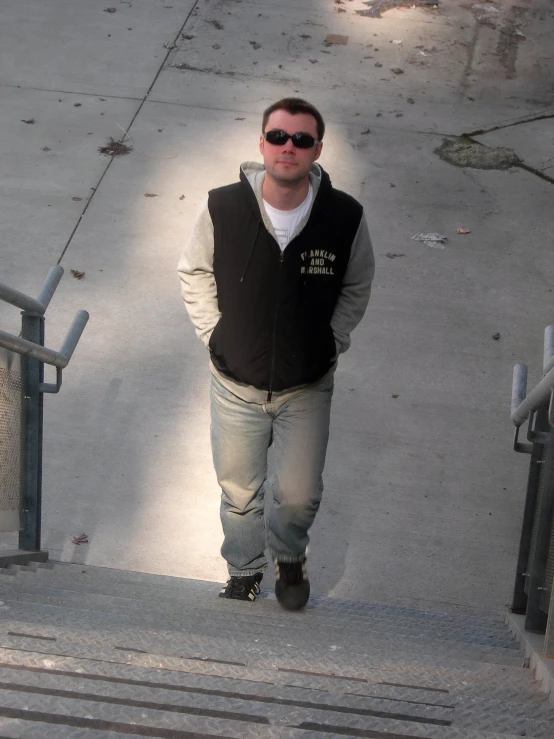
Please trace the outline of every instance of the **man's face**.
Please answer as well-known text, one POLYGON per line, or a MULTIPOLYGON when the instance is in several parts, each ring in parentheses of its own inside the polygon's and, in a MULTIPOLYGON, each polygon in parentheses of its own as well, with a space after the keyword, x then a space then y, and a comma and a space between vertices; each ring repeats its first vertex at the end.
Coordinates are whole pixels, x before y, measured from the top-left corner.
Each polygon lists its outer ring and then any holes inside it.
MULTIPOLYGON (((294 183, 304 180, 309 174, 313 162, 319 158, 322 147, 321 141, 309 149, 296 148, 290 138, 282 145, 272 145, 261 135, 259 146, 263 158, 266 171, 272 179, 283 184, 294 183)), ((270 114, 265 128, 265 132, 277 129, 292 134, 300 132, 310 134, 314 139, 318 139, 316 119, 311 115, 306 113, 292 114, 285 110, 277 110, 270 114)))

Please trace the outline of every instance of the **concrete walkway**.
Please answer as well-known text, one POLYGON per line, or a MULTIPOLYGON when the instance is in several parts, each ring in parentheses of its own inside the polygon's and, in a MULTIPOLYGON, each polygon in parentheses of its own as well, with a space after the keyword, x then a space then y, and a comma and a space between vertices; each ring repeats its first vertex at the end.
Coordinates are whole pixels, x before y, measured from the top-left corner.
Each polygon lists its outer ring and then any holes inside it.
MULTIPOLYGON (((60 262, 67 272, 47 313, 47 345, 57 349, 75 312, 84 307, 92 315, 59 394, 45 399, 44 544, 53 559, 209 580, 224 580, 217 490, 209 446, 207 353, 195 337, 181 302, 175 267, 197 206, 209 188, 235 180, 241 160, 256 159, 262 109, 283 95, 301 95, 320 107, 329 125, 321 161, 335 184, 359 198, 368 210, 378 272, 370 308, 338 370, 324 504, 313 530, 309 567, 315 594, 482 613, 501 610, 511 597, 528 462, 513 452, 509 405, 513 363, 530 362, 530 384, 540 379, 543 328, 552 321, 552 183, 538 175, 552 175, 554 73, 551 54, 554 15, 548 0, 467 5, 445 0, 435 8, 397 8, 376 19, 355 14, 368 7, 358 0, 235 0, 4 0, 0 13, 1 224, 0 280, 26 293, 37 295, 51 265, 60 262), (495 128, 478 139, 488 146, 510 146, 538 173, 514 167, 501 171, 453 167, 433 153, 445 136, 495 128), (123 139, 132 152, 112 159, 97 152, 110 139, 123 139), (421 232, 440 232, 449 238, 443 251, 410 238, 421 232), (89 545, 73 546, 71 536, 87 532, 89 545), (78 281, 70 270, 86 272, 78 281)), ((0 328, 17 333, 20 318, 16 309, 0 304, 0 328)), ((13 545, 14 535, 2 535, 4 546, 13 545)))

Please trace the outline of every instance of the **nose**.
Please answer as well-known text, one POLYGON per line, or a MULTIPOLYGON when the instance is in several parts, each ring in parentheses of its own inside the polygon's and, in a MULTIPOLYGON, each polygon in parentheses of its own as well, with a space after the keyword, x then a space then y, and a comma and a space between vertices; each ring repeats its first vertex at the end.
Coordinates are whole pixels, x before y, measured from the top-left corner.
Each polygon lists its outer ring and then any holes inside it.
POLYGON ((283 146, 283 151, 288 153, 293 152, 295 152, 295 148, 290 137, 289 137, 283 146))

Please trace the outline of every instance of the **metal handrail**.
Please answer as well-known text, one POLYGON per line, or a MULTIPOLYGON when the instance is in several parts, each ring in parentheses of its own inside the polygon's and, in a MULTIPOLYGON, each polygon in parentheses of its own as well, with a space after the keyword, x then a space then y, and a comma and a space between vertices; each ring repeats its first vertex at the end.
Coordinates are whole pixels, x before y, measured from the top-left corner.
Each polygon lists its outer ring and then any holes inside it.
POLYGON ((41 345, 13 335, 0 330, 0 346, 21 355, 30 357, 61 369, 65 368, 69 362, 76 346, 88 321, 89 317, 88 311, 80 310, 75 317, 59 352, 47 348, 41 345))
POLYGON ((550 325, 545 328, 544 347, 543 374, 546 375, 554 366, 554 325, 550 325))
POLYGON ((43 288, 37 300, 32 298, 5 284, 0 282, 0 299, 17 307, 23 310, 38 314, 42 316, 45 312, 64 272, 63 268, 58 265, 51 268, 48 274, 43 288))
MULTIPOLYGON (((543 378, 527 396, 527 365, 521 363, 514 365, 512 388, 511 417, 514 424, 518 427, 524 423, 532 412, 551 401, 551 412, 554 406, 552 402, 554 387, 554 325, 550 325, 545 328, 543 367, 543 378)), ((552 411, 550 417, 553 424, 552 411)))
POLYGON ((514 368, 512 391, 512 412, 511 416, 513 423, 517 426, 521 426, 527 419, 530 413, 536 410, 548 402, 554 388, 554 366, 526 397, 525 390, 527 371, 526 365, 518 364, 514 368))

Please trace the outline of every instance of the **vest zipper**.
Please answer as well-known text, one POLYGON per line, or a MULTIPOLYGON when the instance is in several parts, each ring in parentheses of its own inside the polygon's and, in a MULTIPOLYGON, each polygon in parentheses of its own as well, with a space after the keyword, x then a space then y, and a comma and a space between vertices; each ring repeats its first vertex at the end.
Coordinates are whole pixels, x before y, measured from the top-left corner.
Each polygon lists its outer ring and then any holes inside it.
POLYGON ((267 399, 269 403, 272 398, 274 373, 276 340, 277 318, 279 306, 281 272, 284 259, 284 251, 281 250, 279 262, 278 283, 277 297, 275 306, 275 310, 273 326, 272 343, 271 352, 270 371, 268 395, 267 399))

